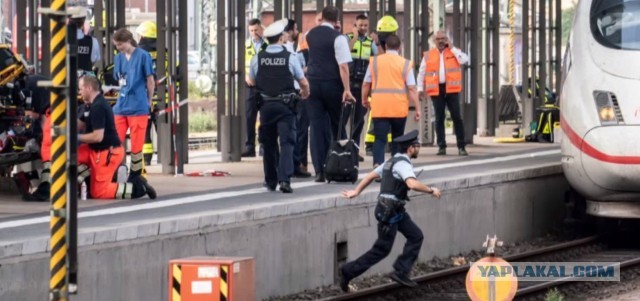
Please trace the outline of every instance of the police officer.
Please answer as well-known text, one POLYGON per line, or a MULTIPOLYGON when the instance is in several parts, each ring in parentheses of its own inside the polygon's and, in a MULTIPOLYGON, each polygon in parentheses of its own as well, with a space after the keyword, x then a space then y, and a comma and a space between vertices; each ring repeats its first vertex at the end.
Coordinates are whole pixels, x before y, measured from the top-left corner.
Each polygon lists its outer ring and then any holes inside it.
POLYGON ((93 72, 93 65, 101 59, 98 40, 90 35, 85 35, 83 30, 87 14, 87 9, 84 7, 73 7, 69 9, 72 13, 70 21, 75 23, 77 27, 78 57, 77 59, 78 63, 78 71, 93 72))
MULTIPOLYGON (((353 135, 353 139, 359 144, 360 138, 363 127, 363 120, 367 110, 362 104, 361 91, 365 73, 368 67, 370 57, 377 55, 378 50, 371 36, 368 35, 369 25, 369 21, 366 15, 361 14, 356 17, 352 33, 346 34, 349 40, 349 44, 353 61, 349 63, 350 71, 350 77, 351 91, 356 100, 353 108, 355 108, 354 121, 355 128, 351 130, 353 135)), ((345 119, 350 115, 345 111, 344 117, 345 119)), ((363 157, 359 156, 360 161, 364 161, 363 157)))
POLYGON ((300 86, 300 95, 306 99, 309 95, 309 85, 305 77, 296 55, 288 51, 283 45, 287 39, 283 33, 287 24, 287 19, 274 22, 264 32, 269 44, 265 51, 261 51, 252 59, 249 72, 246 81, 251 85, 255 85, 259 100, 260 120, 259 140, 264 146, 264 153, 263 164, 265 176, 265 185, 269 191, 275 191, 276 185, 280 183, 280 190, 284 193, 291 193, 290 178, 294 171, 292 157, 296 142, 295 125, 295 110, 296 96, 293 81, 297 80, 300 86), (280 149, 277 144, 279 140, 280 149))
MULTIPOLYGON (((257 109, 255 95, 256 91, 254 86, 247 82, 246 115, 246 137, 245 148, 241 155, 243 157, 256 157, 255 146, 256 130, 255 132, 257 113, 257 109)), ((256 55, 258 53, 265 49, 267 44, 262 35, 262 25, 260 19, 251 19, 248 24, 248 28, 251 36, 246 40, 245 47, 245 60, 246 74, 248 74, 251 61, 256 55)))
MULTIPOLYGON (((297 104, 296 129, 296 143, 293 156, 294 176, 298 178, 308 178, 312 175, 307 171, 308 159, 308 139, 309 119, 306 106, 307 102, 300 102, 297 104)), ((299 33, 296 27, 296 21, 291 19, 284 19, 287 23, 285 30, 286 35, 288 37, 284 45, 288 51, 296 55, 298 59, 301 68, 304 70, 305 66, 305 60, 302 53, 294 51, 294 42, 298 39, 299 33)), ((300 87, 296 80, 294 82, 294 86, 297 92, 299 92, 300 87)))
POLYGON ((405 203, 409 201, 408 191, 413 190, 431 194, 438 199, 441 194, 438 188, 427 186, 416 179, 410 159, 416 159, 420 150, 420 143, 417 138, 419 132, 415 130, 393 140, 398 143, 400 151, 394 157, 378 167, 364 178, 354 190, 341 192, 344 198, 352 198, 357 196, 374 180, 381 177, 382 181, 378 198, 378 203, 375 209, 375 216, 378 221, 378 237, 371 249, 354 261, 349 262, 340 267, 340 286, 343 291, 349 291, 349 281, 360 275, 387 256, 391 251, 397 231, 405 236, 407 240, 402 253, 394 263, 395 272, 390 277, 404 286, 415 287, 416 283, 408 277, 410 271, 418 256, 423 240, 423 234, 404 209, 405 203))
POLYGON ((112 182, 113 175, 126 155, 117 131, 114 119, 114 114, 111 107, 102 95, 100 89, 100 84, 96 77, 88 75, 81 78, 79 84, 80 94, 85 102, 85 111, 79 116, 78 129, 85 132, 78 135, 78 140, 81 144, 78 148, 78 183, 82 182, 86 176, 90 175, 90 193, 93 199, 126 199, 139 198, 147 195, 152 199, 156 199, 156 192, 141 175, 132 173, 127 183, 120 184, 112 182))

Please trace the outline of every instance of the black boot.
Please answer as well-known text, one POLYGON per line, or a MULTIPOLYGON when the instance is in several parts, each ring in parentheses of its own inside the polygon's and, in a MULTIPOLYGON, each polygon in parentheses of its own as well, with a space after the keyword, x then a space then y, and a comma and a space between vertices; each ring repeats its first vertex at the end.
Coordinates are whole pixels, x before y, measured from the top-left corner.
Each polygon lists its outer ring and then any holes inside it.
POLYGON ((139 198, 148 195, 150 199, 156 199, 157 195, 155 189, 150 185, 147 182, 142 176, 130 176, 130 183, 133 184, 133 190, 131 194, 132 199, 139 198))
POLYGON ((280 191, 284 193, 292 193, 293 191, 291 187, 289 182, 283 182, 285 181, 281 182, 280 183, 280 191))
POLYGON ((40 183, 36 190, 33 194, 28 194, 23 197, 23 200, 29 202, 45 202, 49 201, 50 197, 50 183, 48 182, 43 182, 41 183, 40 183))

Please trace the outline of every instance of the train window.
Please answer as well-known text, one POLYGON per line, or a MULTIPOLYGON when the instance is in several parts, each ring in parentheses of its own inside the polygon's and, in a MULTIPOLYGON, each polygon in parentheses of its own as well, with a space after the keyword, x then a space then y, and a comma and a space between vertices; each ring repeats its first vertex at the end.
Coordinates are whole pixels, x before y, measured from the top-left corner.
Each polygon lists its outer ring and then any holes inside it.
POLYGON ((617 49, 640 50, 640 0, 597 0, 593 2, 591 9, 591 30, 596 40, 604 46, 617 49))

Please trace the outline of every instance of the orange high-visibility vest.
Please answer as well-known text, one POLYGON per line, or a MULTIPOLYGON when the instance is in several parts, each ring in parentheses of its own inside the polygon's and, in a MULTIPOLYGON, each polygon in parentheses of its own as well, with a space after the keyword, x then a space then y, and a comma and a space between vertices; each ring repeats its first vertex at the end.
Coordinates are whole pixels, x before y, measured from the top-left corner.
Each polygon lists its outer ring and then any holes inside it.
MULTIPOLYGON (((424 89, 426 94, 430 96, 439 96, 439 86, 440 82, 439 78, 440 66, 440 51, 436 48, 434 48, 425 53, 425 57, 426 61, 425 66, 424 89)), ((444 61, 446 84, 446 93, 458 93, 462 91, 462 71, 459 63, 452 51, 448 47, 444 51, 444 61)))
POLYGON ((371 100, 371 116, 374 118, 396 118, 407 117, 409 108, 408 91, 405 80, 408 73, 412 70, 413 66, 412 62, 398 55, 386 53, 370 58, 370 64, 372 81, 371 100))
POLYGON ((299 34, 298 41, 298 47, 297 52, 303 51, 308 49, 308 45, 306 39, 306 34, 309 32, 306 32, 302 34, 299 34))

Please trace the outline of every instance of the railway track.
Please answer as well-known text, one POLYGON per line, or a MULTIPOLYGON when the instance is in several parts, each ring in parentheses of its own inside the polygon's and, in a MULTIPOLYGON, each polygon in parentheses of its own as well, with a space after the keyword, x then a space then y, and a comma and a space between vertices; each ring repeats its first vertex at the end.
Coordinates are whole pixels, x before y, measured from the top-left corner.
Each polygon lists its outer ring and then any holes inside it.
MULTIPOLYGON (((352 293, 321 299, 326 301, 335 300, 469 300, 465 287, 465 278, 470 266, 466 265, 458 267, 450 268, 412 278, 420 286, 412 289, 406 288, 396 283, 391 283, 359 290, 352 293)), ((592 236, 518 254, 502 257, 509 262, 549 262, 582 261, 621 262, 621 271, 626 268, 640 266, 640 250, 629 250, 613 249, 609 247, 596 236, 592 236)), ((550 288, 562 285, 572 281, 570 277, 547 282, 521 282, 516 295, 516 299, 536 299, 545 294, 550 288)), ((577 284, 586 282, 571 282, 577 284)))
POLYGON ((189 136, 188 143, 189 150, 210 149, 215 147, 218 138, 211 136, 207 137, 190 137, 189 136))

